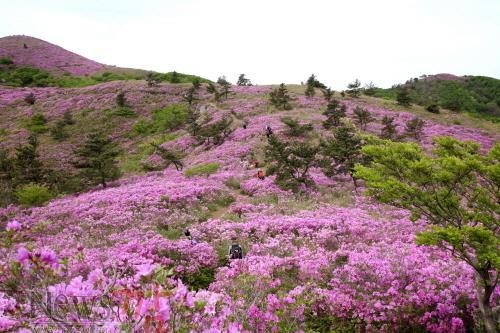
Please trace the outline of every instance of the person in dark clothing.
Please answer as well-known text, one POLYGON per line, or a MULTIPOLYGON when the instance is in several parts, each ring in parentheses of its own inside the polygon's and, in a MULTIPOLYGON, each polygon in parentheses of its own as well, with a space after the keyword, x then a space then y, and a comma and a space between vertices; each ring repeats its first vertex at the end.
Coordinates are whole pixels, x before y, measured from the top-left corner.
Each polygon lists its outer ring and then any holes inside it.
POLYGON ((257 173, 257 177, 261 180, 264 180, 265 176, 264 172, 261 170, 260 169, 257 173))
POLYGON ((242 126, 244 130, 245 129, 246 129, 248 125, 248 122, 246 121, 244 121, 242 126))
POLYGON ((228 257, 230 260, 233 259, 243 259, 243 250, 239 244, 238 243, 236 238, 232 238, 232 243, 228 251, 228 257))
POLYGON ((187 239, 190 240, 192 245, 194 245, 198 243, 198 241, 192 237, 192 236, 189 230, 187 228, 186 231, 184 233, 187 239))
POLYGON ((272 129, 268 124, 266 127, 266 136, 269 138, 272 134, 273 136, 273 132, 272 129))

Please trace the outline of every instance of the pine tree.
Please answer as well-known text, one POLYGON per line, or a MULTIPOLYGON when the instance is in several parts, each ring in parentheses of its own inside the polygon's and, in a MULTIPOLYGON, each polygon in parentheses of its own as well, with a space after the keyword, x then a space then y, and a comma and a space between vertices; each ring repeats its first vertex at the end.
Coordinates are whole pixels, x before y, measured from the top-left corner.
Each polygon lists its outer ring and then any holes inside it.
POLYGON ((425 125, 425 122, 417 117, 414 118, 406 122, 405 133, 406 136, 414 138, 416 140, 420 140, 421 136, 423 132, 423 129, 425 125))
POLYGON ((64 120, 58 120, 55 124, 51 129, 50 133, 53 139, 57 141, 62 141, 67 138, 69 136, 65 128, 66 124, 64 120))
POLYGON ((173 71, 170 79, 170 83, 175 84, 180 83, 180 79, 179 74, 175 71, 173 71))
POLYGON ((270 94, 270 101, 276 108, 285 110, 289 110, 292 108, 289 102, 290 102, 290 97, 288 93, 288 91, 284 83, 281 83, 279 87, 274 89, 270 94))
POLYGON ((361 152, 362 144, 362 140, 357 134, 355 128, 344 124, 341 125, 333 130, 333 137, 321 142, 321 152, 322 158, 320 164, 325 175, 329 177, 333 177, 337 175, 350 175, 354 183, 355 187, 357 187, 356 179, 353 176, 355 164, 363 162, 363 156, 361 152))
POLYGON ((28 138, 28 144, 16 147, 16 152, 14 160, 14 164, 16 175, 16 184, 41 183, 44 178, 44 173, 43 163, 39 159, 38 146, 39 146, 37 137, 32 133, 28 138))
POLYGON ((312 74, 308 79, 306 83, 306 85, 305 96, 309 97, 313 97, 315 94, 315 88, 316 78, 314 74, 312 74))
POLYGON ((226 98, 224 99, 228 99, 229 92, 230 94, 231 92, 231 83, 225 79, 224 75, 222 81, 220 77, 218 81, 218 82, 221 87, 220 94, 226 98))
POLYGON ((107 187, 107 182, 120 178, 120 171, 117 165, 118 161, 115 159, 119 156, 119 151, 115 142, 113 142, 111 138, 107 137, 101 133, 95 132, 88 135, 86 140, 83 145, 74 151, 75 155, 80 159, 73 163, 76 168, 82 169, 81 176, 86 179, 92 184, 100 184, 104 187, 107 187))
POLYGON ((407 88, 403 88, 399 90, 396 99, 398 104, 404 106, 411 106, 411 100, 409 92, 407 88))
POLYGON ((155 151, 155 153, 159 155, 167 164, 165 167, 167 167, 171 164, 175 164, 174 165, 177 171, 181 171, 183 168, 183 164, 181 160, 181 156, 179 153, 168 150, 155 143, 151 143, 151 144, 155 151))
POLYGON ((148 87, 155 87, 159 84, 160 80, 154 75, 156 74, 152 72, 148 72, 145 77, 146 82, 147 82, 148 87))
POLYGON ((305 124, 301 124, 296 120, 289 117, 285 117, 281 118, 282 123, 286 125, 287 127, 285 134, 289 136, 295 137, 299 137, 303 136, 309 132, 313 130, 313 125, 310 123, 305 124))
POLYGON ((75 124, 75 122, 73 118, 72 113, 70 111, 66 111, 63 115, 63 120, 66 126, 67 125, 71 125, 75 124))
POLYGON ((194 86, 188 89, 188 90, 183 96, 184 101, 186 101, 190 107, 195 103, 198 99, 196 95, 196 90, 194 86))
POLYGON ((360 127, 360 129, 364 131, 369 123, 373 121, 373 118, 368 110, 357 106, 354 110, 354 115, 355 121, 360 127))
POLYGON ((245 77, 245 74, 240 74, 238 78, 237 85, 240 86, 252 86, 251 80, 245 77))
POLYGON ((365 95, 370 96, 371 96, 375 95, 377 88, 374 83, 370 81, 368 84, 366 84, 363 91, 365 95))
POLYGON ((122 108, 127 106, 127 102, 125 92, 119 92, 116 96, 116 103, 118 107, 122 108))
POLYGON ((330 87, 323 89, 322 91, 324 98, 327 102, 330 102, 334 96, 334 91, 332 91, 330 87))
POLYGON ((283 142, 274 135, 268 137, 268 144, 265 151, 266 161, 270 165, 266 174, 276 174, 276 184, 282 188, 287 190, 289 189, 295 192, 300 191, 303 186, 312 186, 314 183, 309 174, 310 169, 317 165, 317 161, 316 156, 318 152, 318 147, 304 142, 283 142))
POLYGON ((221 99, 222 95, 222 94, 215 85, 211 82, 210 82, 206 88, 207 92, 213 94, 214 96, 215 101, 217 102, 221 99))
POLYGON ((195 91, 197 91, 201 86, 201 82, 199 78, 197 77, 195 77, 192 81, 192 86, 195 91))
POLYGON ((394 123, 394 117, 384 116, 382 120, 382 124, 383 126, 381 129, 381 133, 380 137, 384 139, 393 140, 397 137, 397 131, 396 126, 394 123))
POLYGON ((345 104, 341 104, 338 100, 332 99, 328 104, 326 110, 322 113, 328 118, 323 122, 323 126, 325 129, 329 129, 333 127, 339 126, 341 118, 346 117, 346 112, 347 108, 346 108, 345 104))
POLYGON ((348 90, 346 91, 349 96, 356 98, 360 96, 361 90, 361 82, 357 79, 355 79, 355 81, 351 83, 348 84, 348 90))

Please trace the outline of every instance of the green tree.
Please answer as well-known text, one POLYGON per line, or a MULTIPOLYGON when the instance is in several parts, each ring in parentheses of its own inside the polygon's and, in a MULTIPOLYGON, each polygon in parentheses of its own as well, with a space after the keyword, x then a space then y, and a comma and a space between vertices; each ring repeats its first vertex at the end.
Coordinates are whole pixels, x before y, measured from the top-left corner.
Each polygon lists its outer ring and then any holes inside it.
POLYGON ((148 87, 156 87, 160 82, 160 80, 156 74, 152 72, 148 72, 145 76, 145 79, 147 83, 148 87))
POLYGON ((368 84, 365 84, 363 91, 364 94, 368 96, 374 96, 377 90, 377 88, 374 83, 370 81, 368 84))
POLYGON ((361 82, 357 79, 355 79, 355 81, 351 83, 348 84, 348 88, 346 91, 349 96, 352 97, 356 98, 360 96, 361 92, 361 82))
POLYGON ((420 140, 420 139, 422 135, 424 126, 425 126, 425 122, 419 118, 417 117, 416 117, 406 122, 405 131, 405 135, 408 137, 414 138, 416 140, 420 140))
POLYGON ((116 102, 117 106, 122 108, 127 106, 127 102, 125 92, 119 92, 116 96, 116 102))
POLYGON ((26 127, 33 133, 37 133, 38 134, 46 132, 48 129, 47 125, 47 120, 43 114, 41 113, 35 113, 29 120, 26 127))
POLYGON ((323 113, 327 118, 323 123, 323 128, 328 129, 340 125, 341 118, 346 117, 346 113, 347 109, 345 104, 341 104, 338 100, 332 98, 328 104, 326 109, 323 113))
POLYGON ((288 117, 285 117, 281 118, 282 123, 286 125, 286 127, 285 134, 289 136, 295 137, 299 137, 303 136, 309 132, 313 130, 313 125, 310 123, 305 124, 301 124, 298 120, 288 117))
POLYGON ((213 94, 214 96, 215 101, 217 102, 221 99, 222 95, 222 94, 216 86, 211 81, 206 88, 207 92, 213 94))
POLYGON ((306 85, 305 96, 309 97, 313 97, 315 94, 315 89, 316 77, 313 73, 308 79, 306 83, 306 85))
POLYGON ((154 149, 155 153, 157 154, 167 163, 165 167, 169 167, 173 163, 177 171, 181 171, 183 168, 183 164, 181 160, 181 155, 177 152, 172 151, 165 148, 155 143, 151 143, 151 145, 154 149))
POLYGON ((297 192, 301 190, 303 186, 311 186, 315 184, 309 175, 310 169, 317 165, 317 161, 316 156, 318 152, 318 147, 304 142, 287 142, 279 140, 274 134, 268 137, 268 144, 265 150, 266 161, 270 165, 267 171, 267 175, 276 174, 276 184, 282 188, 287 190, 291 190, 297 192))
POLYGON ((198 100, 196 93, 197 91, 195 87, 193 85, 192 87, 188 89, 188 90, 183 96, 184 101, 186 101, 190 107, 198 100))
POLYGON ((383 127, 381 129, 381 133, 380 137, 384 139, 393 140, 396 138, 397 134, 396 124, 394 124, 394 118, 387 116, 387 115, 383 117, 382 122, 383 127))
POLYGON ((245 74, 240 74, 238 78, 237 85, 240 86, 252 86, 251 80, 245 77, 245 74))
POLYGON ((440 109, 439 105, 435 104, 431 104, 426 107, 426 110, 432 113, 438 114, 440 113, 440 109))
POLYGON ((432 154, 427 154, 417 143, 400 143, 388 141, 380 145, 367 145, 361 150, 373 161, 367 166, 356 165, 355 176, 366 181, 368 193, 380 201, 401 208, 410 209, 413 221, 423 217, 431 225, 427 230, 417 235, 417 244, 437 246, 447 251, 453 256, 471 266, 475 273, 477 289, 477 297, 482 319, 488 333, 498 332, 492 309, 491 297, 498 283, 500 263, 500 226, 498 217, 500 213, 500 144, 496 144, 487 155, 479 155, 479 145, 474 142, 462 142, 450 137, 439 137, 434 139, 436 144, 432 154))
POLYGON ((407 106, 407 107, 411 106, 411 101, 410 94, 408 90, 408 88, 400 88, 398 92, 396 98, 398 104, 403 106, 407 106))
POLYGON ((64 120, 58 120, 52 128, 51 127, 50 133, 53 139, 57 141, 61 141, 65 140, 69 136, 65 128, 66 124, 64 120))
POLYGON ((107 182, 120 178, 120 171, 117 165, 116 157, 120 154, 116 143, 112 141, 112 139, 98 132, 95 132, 88 135, 83 145, 75 150, 74 153, 79 159, 74 162, 74 166, 82 170, 81 176, 89 181, 92 185, 100 184, 104 187, 107 187, 107 182))
POLYGON ((363 155, 361 151, 362 145, 362 140, 357 134, 355 128, 346 124, 343 124, 333 130, 333 136, 321 142, 321 157, 320 165, 325 175, 329 177, 333 177, 337 175, 350 175, 356 189, 357 187, 356 178, 353 176, 354 172, 354 166, 363 161, 363 155))
POLYGON ((173 72, 170 79, 170 83, 171 83, 175 84, 180 83, 180 79, 179 74, 175 71, 173 71, 173 72))
POLYGON ((329 86, 328 88, 322 89, 322 91, 324 98, 327 102, 330 102, 334 96, 334 90, 333 92, 329 86))
POLYGON ((43 181, 46 172, 45 171, 42 163, 39 158, 38 147, 38 138, 33 134, 28 137, 28 144, 16 147, 14 162, 16 177, 15 176, 16 184, 39 183, 43 181))
POLYGON ((225 140, 234 130, 232 127, 233 117, 225 117, 220 120, 214 123, 203 125, 205 126, 199 126, 196 131, 196 137, 200 143, 204 143, 208 144, 213 143, 214 145, 218 145, 222 144, 225 140))
POLYGON ((366 130, 368 124, 374 120, 370 113, 367 109, 357 106, 356 106, 353 112, 354 112, 354 117, 355 121, 359 126, 361 130, 366 130))
POLYGON ((288 110, 292 109, 291 105, 290 104, 290 99, 291 99, 288 93, 288 91, 284 83, 281 83, 279 87, 274 89, 270 94, 270 101, 276 108, 284 110, 288 110))

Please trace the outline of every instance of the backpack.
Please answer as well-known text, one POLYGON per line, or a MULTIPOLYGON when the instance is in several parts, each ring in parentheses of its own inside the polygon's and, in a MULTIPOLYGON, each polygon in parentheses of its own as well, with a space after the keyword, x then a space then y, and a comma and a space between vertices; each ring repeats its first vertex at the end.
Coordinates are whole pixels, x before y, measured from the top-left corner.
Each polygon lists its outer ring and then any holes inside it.
POLYGON ((231 259, 241 259, 243 258, 242 253, 242 248, 238 245, 232 245, 230 252, 231 255, 230 256, 231 259))

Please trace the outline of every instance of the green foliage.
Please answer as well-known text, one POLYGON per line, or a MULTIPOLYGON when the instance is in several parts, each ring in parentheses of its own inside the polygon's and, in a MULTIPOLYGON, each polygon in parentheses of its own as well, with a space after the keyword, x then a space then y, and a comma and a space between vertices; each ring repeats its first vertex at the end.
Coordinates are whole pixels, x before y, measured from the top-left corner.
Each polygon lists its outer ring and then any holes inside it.
POLYGON ((140 119, 136 121, 132 127, 132 135, 134 136, 138 135, 143 136, 148 134, 151 130, 151 123, 145 118, 140 118, 140 119))
POLYGON ((404 106, 408 107, 411 106, 411 100, 410 95, 408 89, 404 88, 403 88, 398 91, 396 99, 398 104, 404 106))
POLYGON ((439 114, 440 113, 440 109, 439 105, 435 104, 431 104, 427 106, 426 109, 428 111, 435 114, 439 114))
POLYGON ((238 179, 231 177, 225 181, 225 185, 230 188, 234 190, 239 190, 240 188, 240 181, 238 179))
POLYGON ((363 155, 361 151, 362 145, 362 139, 356 134, 356 130, 352 127, 344 124, 333 130, 333 136, 321 142, 321 153, 322 157, 320 163, 321 168, 326 176, 331 177, 338 175, 343 175, 347 174, 351 176, 356 187, 355 177, 353 177, 354 167, 357 163, 363 162, 363 155))
POLYGON ((328 88, 326 88, 322 89, 322 91, 324 98, 327 102, 330 102, 334 96, 334 90, 333 92, 329 86, 328 88))
POLYGON ((207 176, 214 173, 218 171, 220 164, 215 162, 210 162, 212 163, 200 164, 195 166, 189 169, 185 170, 184 175, 188 177, 197 176, 202 175, 207 176))
POLYGON ((177 129, 186 123, 188 116, 188 109, 185 105, 181 104, 173 104, 161 109, 154 110, 152 114, 152 119, 151 128, 153 132, 162 132, 177 129))
POLYGON ((208 144, 213 143, 214 145, 218 145, 222 144, 225 140, 233 131, 232 125, 233 119, 229 117, 224 117, 224 118, 214 123, 210 123, 203 126, 199 126, 196 122, 193 123, 192 130, 199 142, 208 144))
POLYGON ((345 104, 341 104, 338 100, 333 99, 328 102, 327 109, 322 113, 328 118, 323 122, 323 126, 325 129, 329 129, 333 127, 339 126, 341 119, 345 117, 347 108, 345 104))
POLYGON ((240 86, 252 86, 251 80, 245 77, 245 74, 240 74, 237 81, 237 85, 240 86))
POLYGON ((112 110, 112 114, 116 116, 133 118, 131 117, 137 117, 137 113, 136 113, 128 106, 123 106, 121 107, 117 107, 112 110))
POLYGON ((288 117, 284 117, 282 118, 281 119, 282 123, 286 125, 287 127, 285 131, 285 134, 289 136, 295 137, 299 137, 303 136, 309 132, 313 130, 313 125, 310 123, 304 124, 300 124, 298 120, 288 117))
POLYGON ((11 60, 12 59, 6 57, 2 57, 1 59, 0 57, 0 65, 11 65, 15 63, 11 60))
POLYGON ((52 128, 51 127, 50 133, 53 139, 57 141, 62 141, 68 138, 69 134, 67 132, 65 128, 66 124, 64 120, 58 120, 52 128))
POLYGON ((288 91, 284 83, 281 83, 279 87, 274 89, 270 94, 270 100, 271 104, 275 106, 276 108, 284 110, 288 110, 292 109, 290 102, 291 99, 288 93, 288 91))
POLYGON ((127 106, 126 93, 122 91, 123 92, 119 92, 116 96, 116 105, 120 108, 126 107, 127 106))
POLYGON ((25 206, 31 207, 32 206, 41 206, 52 198, 52 195, 47 187, 43 185, 31 183, 20 187, 16 190, 15 194, 17 199, 19 203, 25 206))
POLYGON ((28 139, 28 144, 16 147, 16 154, 13 162, 15 170, 15 180, 17 184, 38 183, 42 182, 45 173, 42 162, 39 160, 38 147, 38 141, 36 136, 33 133, 28 139))
POLYGON ((394 117, 392 117, 385 115, 382 120, 382 124, 381 133, 380 137, 384 139, 392 140, 396 139, 397 135, 397 131, 396 126, 394 123, 394 117))
MULTIPOLYGON (((309 97, 313 97, 315 94, 315 88, 317 83, 319 83, 319 82, 314 74, 312 74, 308 79, 306 83, 306 85, 305 96, 309 97)), ((324 84, 323 87, 324 89, 324 84)))
POLYGON ((361 82, 357 79, 355 79, 355 81, 351 83, 348 84, 348 88, 346 91, 349 96, 355 98, 359 97, 361 93, 361 82))
POLYGON ((213 268, 202 267, 196 272, 192 274, 188 274, 183 277, 183 282, 193 290, 198 291, 198 290, 207 289, 210 285, 215 279, 215 269, 213 268))
POLYGON ((81 169, 81 176, 89 181, 92 185, 99 184, 106 188, 108 181, 118 179, 120 175, 120 171, 118 167, 116 158, 118 157, 119 153, 116 143, 112 141, 112 139, 103 135, 102 133, 95 132, 88 135, 86 140, 83 145, 75 150, 74 153, 80 159, 73 163, 75 167, 81 169))
POLYGON ((53 78, 47 71, 40 69, 29 67, 23 67, 15 68, 11 69, 7 69, 6 71, 0 71, 0 81, 4 81, 4 85, 9 85, 17 87, 24 87, 28 86, 37 87, 44 87, 53 85, 53 78))
POLYGON ((177 84, 175 83, 180 83, 180 79, 178 73, 175 71, 174 70, 171 74, 171 75, 169 79, 170 83, 177 84))
POLYGON ((366 130, 367 125, 374 120, 370 113, 367 109, 357 106, 356 106, 353 112, 354 112, 354 117, 355 121, 359 126, 361 130, 366 130))
POLYGON ((34 133, 43 133, 47 131, 48 129, 47 125, 47 121, 45 117, 42 113, 36 113, 27 121, 26 126, 27 129, 34 133))
POLYGON ((169 150, 157 144, 151 142, 151 146, 154 148, 154 152, 160 156, 164 161, 166 163, 165 167, 167 167, 173 163, 177 171, 181 171, 183 167, 183 163, 181 161, 181 155, 180 153, 169 150))
POLYGON ((481 313, 486 323, 494 323, 491 313, 490 299, 496 284, 495 280, 500 266, 500 239, 499 235, 500 191, 500 144, 495 145, 487 155, 480 155, 478 143, 472 142, 462 142, 450 137, 439 137, 435 139, 436 146, 431 154, 426 154, 421 147, 414 143, 398 143, 387 141, 379 145, 367 145, 362 150, 373 162, 367 166, 356 165, 355 176, 365 180, 370 194, 383 203, 411 210, 413 220, 423 217, 434 227, 420 234, 417 239, 420 244, 435 245, 449 251, 452 255, 468 264, 474 269, 482 291, 478 291, 478 296, 486 310, 481 313))
POLYGON ((405 128, 405 135, 408 137, 414 138, 416 140, 420 140, 421 136, 423 132, 423 129, 425 125, 425 122, 417 117, 416 117, 408 121, 407 122, 405 128))
POLYGON ((305 142, 288 142, 282 141, 272 134, 268 139, 268 144, 265 150, 266 161, 270 164, 266 174, 276 174, 276 182, 281 188, 297 192, 301 190, 303 186, 311 186, 314 184, 309 175, 309 170, 317 164, 316 156, 318 152, 319 148, 305 142))
POLYGON ((368 84, 365 84, 365 86, 363 89, 363 93, 368 96, 374 96, 376 93, 378 88, 377 88, 373 82, 369 82, 368 84))
POLYGON ((66 111, 63 115, 63 120, 65 125, 71 125, 75 124, 75 120, 74 120, 71 112, 70 111, 66 111))

